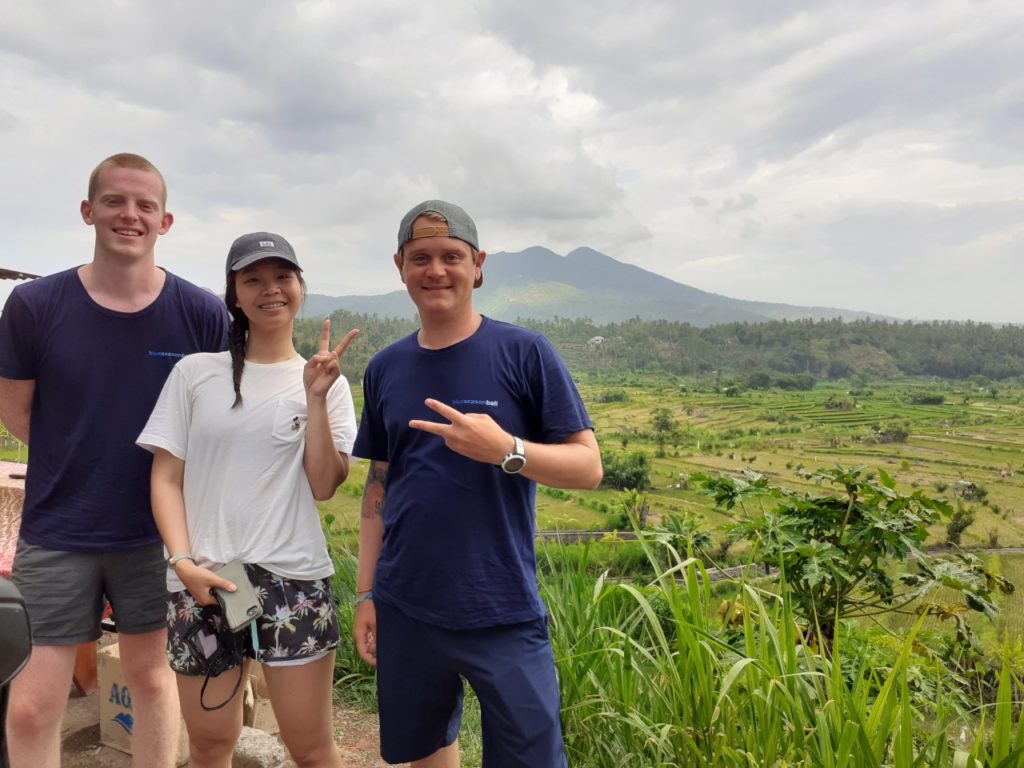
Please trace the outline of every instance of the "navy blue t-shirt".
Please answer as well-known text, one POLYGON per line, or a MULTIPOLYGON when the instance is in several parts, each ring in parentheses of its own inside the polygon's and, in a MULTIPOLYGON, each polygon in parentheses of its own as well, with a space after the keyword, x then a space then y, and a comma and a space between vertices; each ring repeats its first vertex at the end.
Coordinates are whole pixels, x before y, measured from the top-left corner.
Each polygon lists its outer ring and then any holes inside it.
POLYGON ((448 423, 423 403, 429 396, 466 413, 487 413, 508 432, 534 442, 556 443, 592 425, 568 371, 548 341, 540 334, 485 317, 475 335, 446 349, 431 350, 420 347, 414 333, 381 351, 371 360, 364 377, 364 408, 353 455, 389 463, 383 513, 385 533, 373 585, 374 594, 413 618, 450 629, 467 629, 516 623, 543 617, 546 613, 537 591, 534 507, 536 484, 523 476, 505 474, 500 467, 466 458, 448 448, 441 437, 407 427, 412 418, 448 423))
POLYGON ((202 351, 220 351, 226 348, 228 317, 223 302, 217 297, 169 273, 156 300, 140 312, 126 313, 107 309, 92 301, 74 268, 14 288, 0 317, 0 377, 36 381, 30 425, 30 452, 20 536, 33 545, 64 551, 100 551, 132 548, 160 542, 150 506, 150 474, 152 455, 134 444, 175 362, 185 355, 202 351))

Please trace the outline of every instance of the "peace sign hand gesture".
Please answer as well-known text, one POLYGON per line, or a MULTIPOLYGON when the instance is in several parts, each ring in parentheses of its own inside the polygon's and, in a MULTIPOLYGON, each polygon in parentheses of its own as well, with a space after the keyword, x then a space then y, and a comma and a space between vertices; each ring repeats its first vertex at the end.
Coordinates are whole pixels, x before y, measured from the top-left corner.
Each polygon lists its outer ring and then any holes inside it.
POLYGON ((450 449, 466 457, 489 464, 499 464, 512 448, 514 443, 513 437, 488 415, 479 413, 463 413, 442 402, 429 398, 424 403, 430 408, 452 423, 446 424, 423 420, 410 420, 409 428, 419 429, 442 437, 450 449))
POLYGON ((305 366, 303 374, 303 381, 306 392, 307 398, 325 398, 331 386, 340 376, 340 359, 352 341, 360 333, 358 329, 350 330, 333 350, 330 349, 330 319, 325 319, 322 328, 318 352, 309 359, 305 366))

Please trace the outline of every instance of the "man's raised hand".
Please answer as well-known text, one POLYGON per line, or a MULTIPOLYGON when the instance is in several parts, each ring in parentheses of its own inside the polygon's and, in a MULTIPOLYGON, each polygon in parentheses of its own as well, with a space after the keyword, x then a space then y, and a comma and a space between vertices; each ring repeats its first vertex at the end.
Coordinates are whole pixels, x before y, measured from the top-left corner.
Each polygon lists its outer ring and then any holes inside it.
POLYGON ((451 423, 447 424, 415 419, 409 422, 409 427, 434 434, 443 438, 447 447, 460 454, 475 460, 491 464, 499 464, 512 448, 514 444, 513 437, 503 429, 488 414, 472 413, 463 413, 452 407, 429 397, 424 403, 451 423))

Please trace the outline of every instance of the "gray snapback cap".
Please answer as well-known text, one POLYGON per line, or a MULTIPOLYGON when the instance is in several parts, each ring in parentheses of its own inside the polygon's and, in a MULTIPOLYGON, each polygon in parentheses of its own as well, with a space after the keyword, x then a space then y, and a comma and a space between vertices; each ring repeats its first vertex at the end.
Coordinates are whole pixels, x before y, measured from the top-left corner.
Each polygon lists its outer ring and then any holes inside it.
POLYGON ((401 249, 405 243, 415 238, 433 236, 448 236, 460 239, 468 243, 474 250, 479 250, 477 231, 475 224, 465 210, 454 204, 439 200, 429 200, 421 203, 411 209, 402 219, 398 233, 398 248, 401 249), (415 236, 412 230, 413 222, 420 216, 429 212, 437 213, 447 221, 447 231, 442 227, 429 228, 425 230, 418 230, 415 236))
POLYGON ((227 257, 226 272, 238 271, 260 260, 271 258, 277 258, 285 261, 302 271, 293 248, 287 240, 279 235, 267 232, 256 232, 243 235, 237 238, 231 246, 227 257))

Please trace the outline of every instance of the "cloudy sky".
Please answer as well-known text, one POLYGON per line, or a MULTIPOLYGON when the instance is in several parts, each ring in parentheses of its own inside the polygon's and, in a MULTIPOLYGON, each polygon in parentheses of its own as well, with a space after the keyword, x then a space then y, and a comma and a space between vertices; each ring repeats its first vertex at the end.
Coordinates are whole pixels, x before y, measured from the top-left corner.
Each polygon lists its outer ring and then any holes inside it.
MULTIPOLYGON (((314 293, 380 293, 401 287, 390 261, 399 217, 422 198, 443 197, 460 203, 475 216, 486 251, 516 251, 539 244, 562 254, 583 245, 704 290, 744 299, 861 309, 904 318, 1024 322, 1024 5, 1017 0, 824 1, 556 0, 399 2, 395 0, 180 0, 174 3, 0 0, 0 266, 45 274, 89 260, 93 235, 77 214, 88 175, 98 160, 120 150, 145 154, 165 173, 176 223, 157 246, 159 263, 202 285, 220 290, 226 248, 238 233, 263 229, 280 232, 295 244, 314 293)), ((2 281, 0 300, 14 283, 2 281)))

